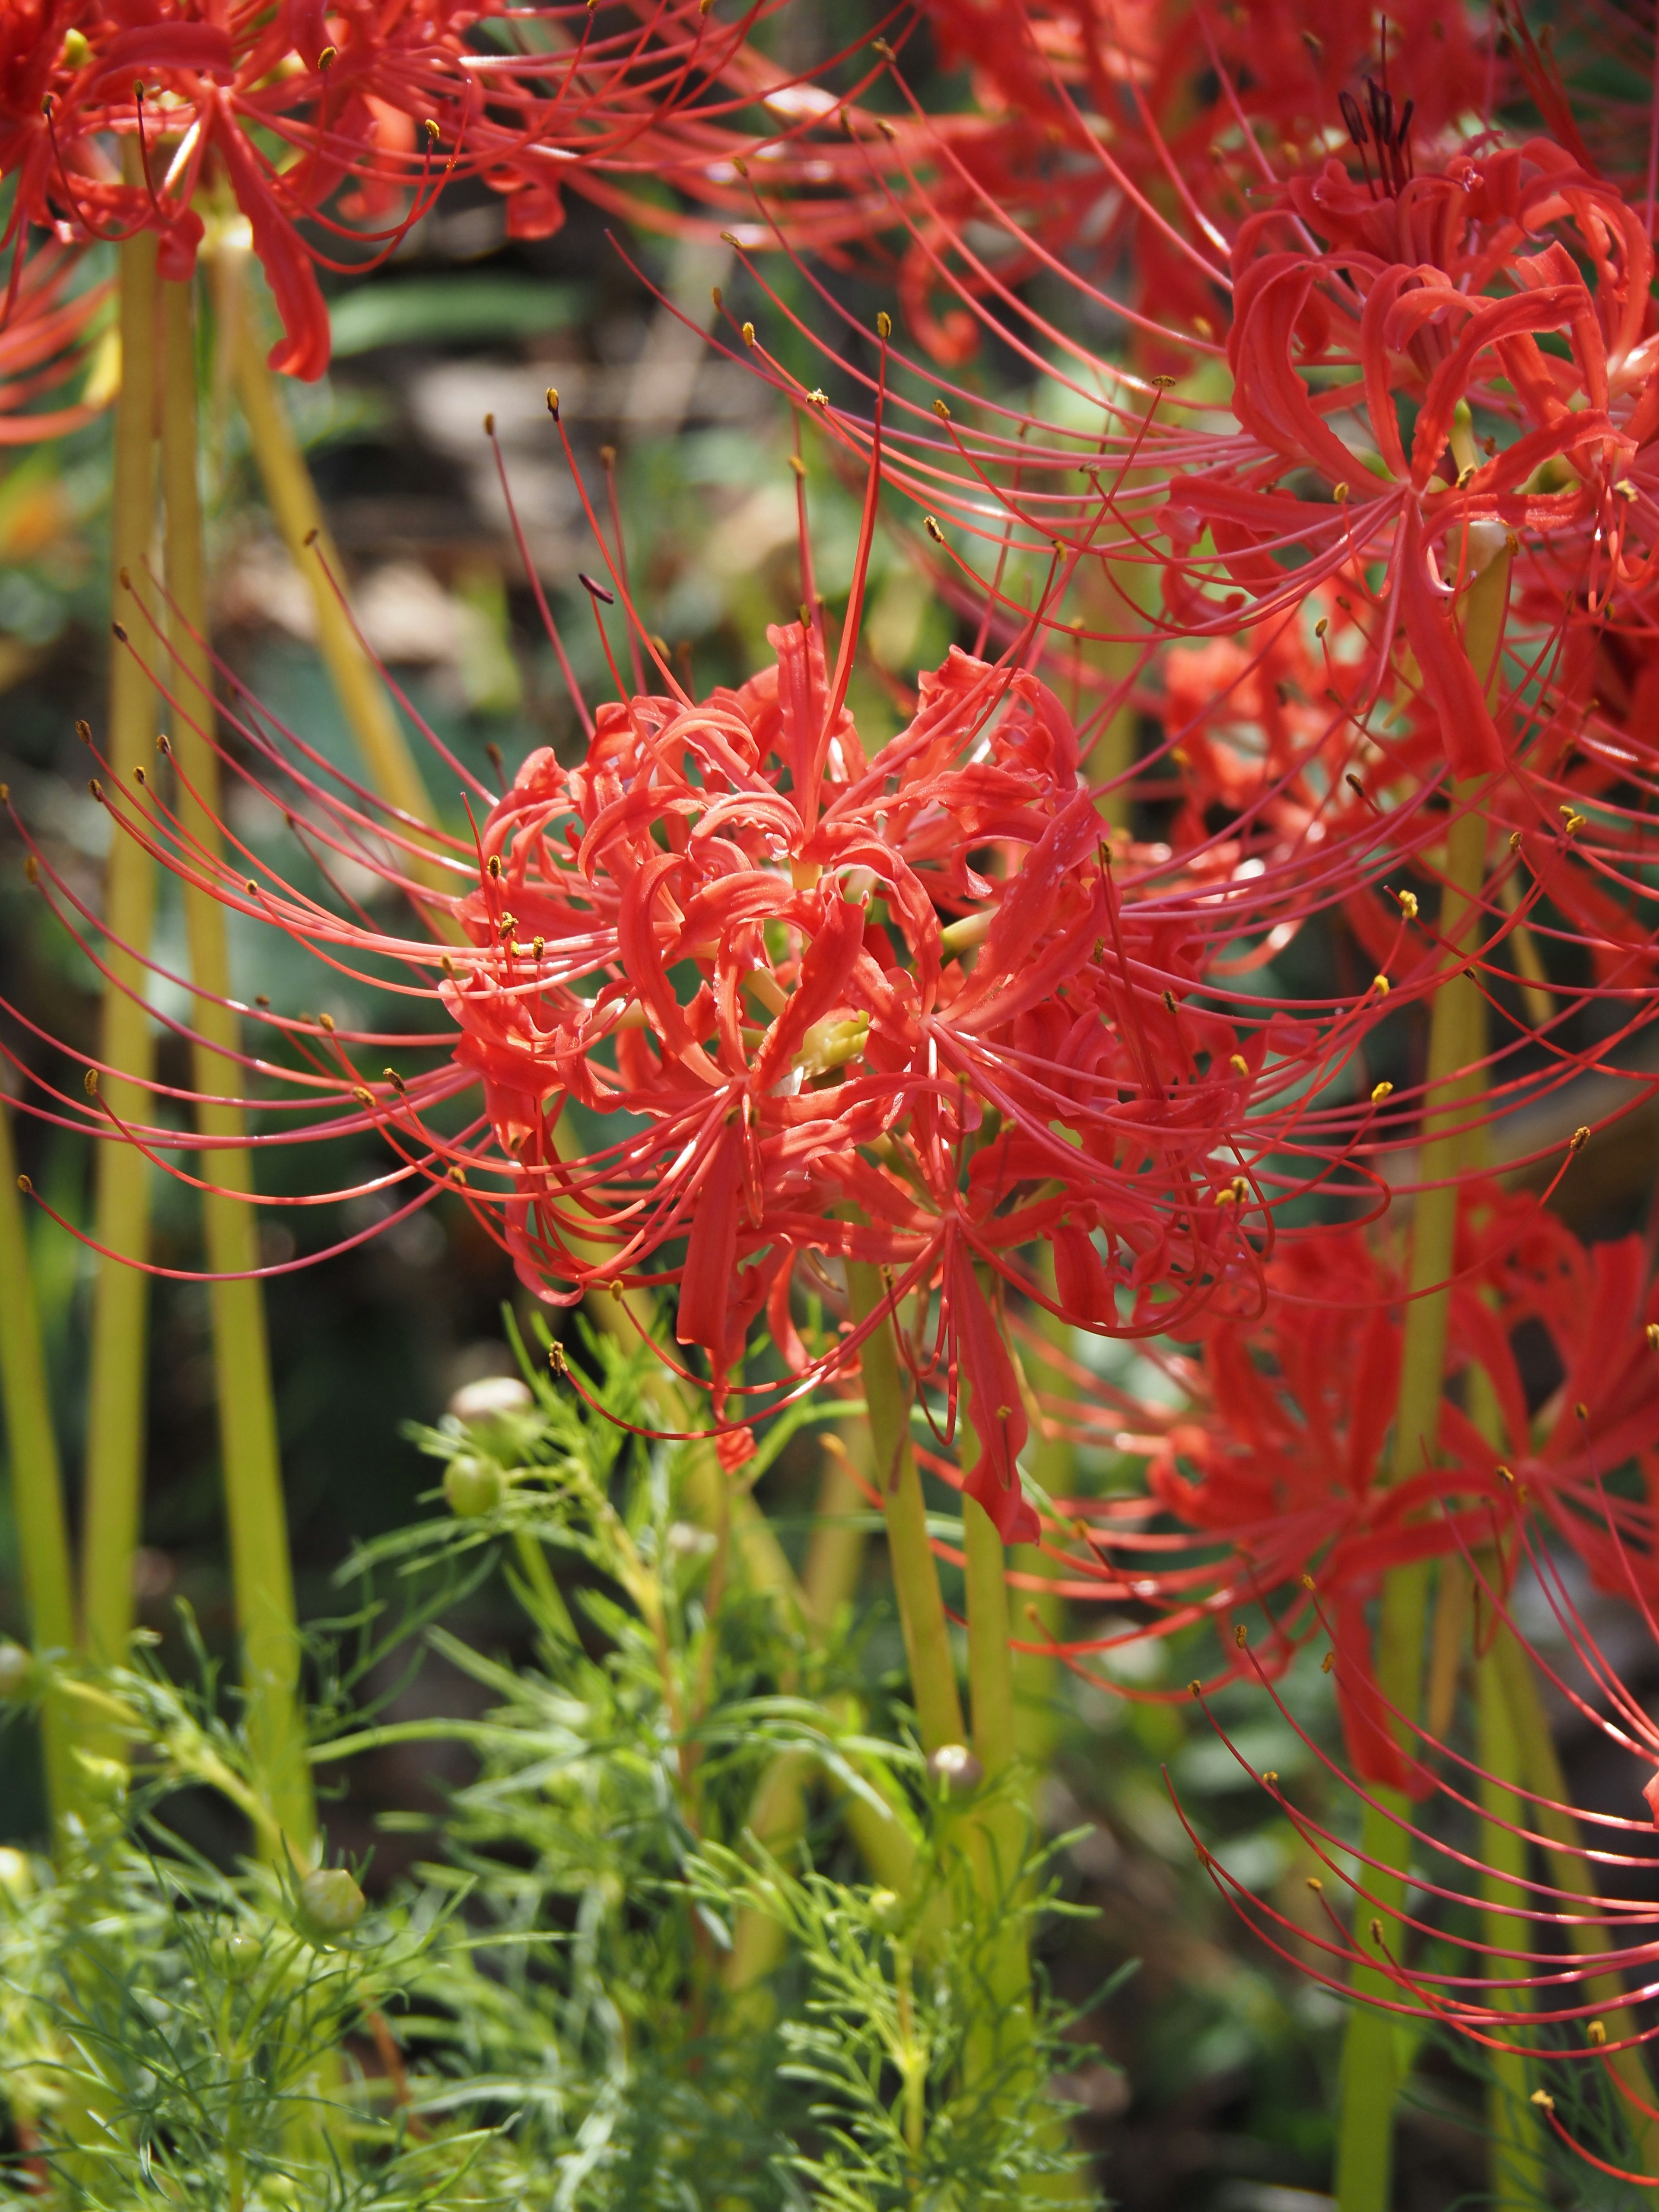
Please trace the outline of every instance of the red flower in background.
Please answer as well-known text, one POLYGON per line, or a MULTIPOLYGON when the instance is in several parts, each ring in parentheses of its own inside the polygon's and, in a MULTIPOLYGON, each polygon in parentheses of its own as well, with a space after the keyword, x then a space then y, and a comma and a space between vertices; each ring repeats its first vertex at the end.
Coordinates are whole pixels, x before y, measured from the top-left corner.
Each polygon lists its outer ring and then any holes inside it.
POLYGON ((166 277, 187 276, 204 235, 198 188, 222 180, 247 222, 284 325, 271 365, 301 378, 319 376, 329 358, 328 320, 315 269, 360 271, 384 259, 453 177, 478 174, 509 195, 509 234, 544 236, 562 221, 560 192, 593 167, 656 176, 690 151, 672 136, 678 108, 700 102, 720 117, 763 88, 745 46, 756 11, 728 31, 691 0, 678 0, 601 31, 584 7, 507 9, 487 0, 279 0, 277 6, 222 5, 220 0, 20 0, 0 18, 0 175, 15 180, 6 240, 21 258, 31 223, 75 243, 155 230, 166 277), (137 143, 149 173, 136 179, 122 168, 121 147, 137 143), (343 261, 325 248, 331 237, 358 251, 343 261), (736 71, 738 91, 720 91, 726 71, 736 71))
POLYGON ((95 417, 101 407, 98 399, 46 407, 39 404, 57 395, 70 378, 86 367, 87 340, 107 296, 107 285, 86 282, 84 270, 76 254, 54 247, 32 259, 23 276, 11 313, 0 326, 0 447, 23 445, 66 434, 95 417))
MULTIPOLYGON (((1060 1502, 1089 1547, 1057 1554, 1067 1593, 1152 1607, 1152 1624, 1133 1633, 1171 1635, 1207 1618, 1226 1631, 1269 1609, 1271 1633, 1248 1660, 1223 1638, 1226 1665, 1281 1670, 1308 1638, 1328 1633, 1334 1650, 1342 1723, 1354 1769, 1364 1780, 1421 1790, 1428 1776, 1405 1756, 1378 1699, 1370 1609, 1391 1571, 1413 1562, 1480 1553, 1519 1499, 1582 1557, 1598 1589, 1627 1598, 1636 1575, 1650 1597, 1659 1437, 1659 1298, 1639 1237, 1586 1247, 1538 1200, 1477 1183, 1462 1191, 1437 1446, 1398 1480, 1395 1428, 1405 1310, 1403 1264, 1372 1237, 1330 1228, 1284 1245, 1267 1269, 1267 1299, 1260 1321, 1218 1320, 1173 1371, 1187 1401, 1173 1408, 1044 1395, 1045 1411, 1061 1432, 1106 1440, 1146 1460, 1145 1497, 1060 1502), (1532 1368, 1553 1364, 1560 1378, 1540 1407, 1528 1406, 1518 1347, 1529 1336, 1532 1368), (1486 1378, 1499 1425, 1491 1434, 1471 1411, 1476 1370, 1486 1378), (1630 1470, 1637 1494, 1612 1480, 1630 1470)), ((1128 1638, 1118 1630, 1066 1644, 1077 1664, 1128 1638)), ((1054 1369, 1052 1346, 1028 1352, 1054 1369)))

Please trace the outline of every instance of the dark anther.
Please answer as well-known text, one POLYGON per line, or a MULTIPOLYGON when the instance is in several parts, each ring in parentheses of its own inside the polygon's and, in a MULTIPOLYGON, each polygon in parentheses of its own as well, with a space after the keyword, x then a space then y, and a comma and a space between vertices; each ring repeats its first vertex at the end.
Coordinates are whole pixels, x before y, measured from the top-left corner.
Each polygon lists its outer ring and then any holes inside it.
POLYGON ((579 580, 592 598, 608 605, 615 605, 615 594, 585 572, 578 572, 579 580))

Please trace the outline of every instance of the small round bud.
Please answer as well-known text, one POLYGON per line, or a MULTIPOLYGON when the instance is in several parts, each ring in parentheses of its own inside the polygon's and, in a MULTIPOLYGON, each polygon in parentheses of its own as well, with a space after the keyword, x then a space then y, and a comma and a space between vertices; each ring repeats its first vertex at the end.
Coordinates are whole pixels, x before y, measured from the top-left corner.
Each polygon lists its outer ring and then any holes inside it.
POLYGON ((14 1641, 0 1640, 0 1698, 12 1698, 21 1694, 27 1684, 32 1669, 32 1656, 24 1647, 14 1641))
POLYGON ((534 1403, 532 1390, 516 1376, 491 1376, 465 1384, 453 1395, 446 1409, 447 1415, 465 1427, 474 1428, 486 1425, 501 1418, 529 1410, 534 1403))
POLYGON ((235 1929, 224 1937, 220 1947, 221 1960, 227 1976, 234 1981, 244 1981, 253 1972, 264 1954, 264 1947, 258 1936, 245 1929, 235 1929))
POLYGON ((939 1747, 926 1761, 930 1776, 948 1796, 967 1796, 978 1787, 984 1775, 981 1763, 965 1745, 948 1744, 939 1747))
POLYGON ((885 1933, 890 1933, 900 1925, 903 1916, 903 1902, 897 1893, 888 1888, 881 1887, 872 1892, 868 1900, 868 1909, 872 1924, 885 1933))
POLYGON ((502 1470, 492 1461, 468 1454, 459 1456, 451 1462, 446 1473, 443 1485, 446 1499, 453 1513, 459 1518, 479 1517, 497 1510, 504 1499, 507 1486, 502 1470))
POLYGON ((304 1877, 300 1886, 300 1901, 305 1915, 314 1929, 327 1937, 340 1936, 350 1931, 362 1917, 367 1903, 359 1885, 346 1869, 316 1869, 304 1877))
POLYGON ((118 1807, 125 1799, 130 1777, 128 1768, 123 1761, 77 1750, 76 1756, 84 1791, 94 1802, 108 1807, 118 1807))
POLYGON ((18 1904, 29 1895, 34 1887, 33 1866, 26 1854, 14 1847, 0 1846, 0 1899, 9 1903, 18 1904))

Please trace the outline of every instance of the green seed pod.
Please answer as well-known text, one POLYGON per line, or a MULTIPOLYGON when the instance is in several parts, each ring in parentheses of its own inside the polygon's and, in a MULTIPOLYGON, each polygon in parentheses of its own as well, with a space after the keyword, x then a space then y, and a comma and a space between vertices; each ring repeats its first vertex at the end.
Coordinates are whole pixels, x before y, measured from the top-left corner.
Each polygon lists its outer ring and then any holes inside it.
POLYGON ((456 1516, 465 1518, 479 1517, 498 1510, 505 1497, 507 1486, 503 1471, 494 1461, 465 1454, 452 1461, 445 1475, 444 1490, 447 1501, 456 1516))
POLYGON ((306 1917, 317 1931, 331 1938, 347 1934, 362 1917, 367 1903, 358 1884, 345 1868, 316 1869, 304 1877, 300 1886, 300 1900, 306 1917))
POLYGON ((31 1655, 24 1647, 10 1640, 0 1641, 0 1698, 9 1698, 19 1696, 27 1686, 32 1669, 31 1655))

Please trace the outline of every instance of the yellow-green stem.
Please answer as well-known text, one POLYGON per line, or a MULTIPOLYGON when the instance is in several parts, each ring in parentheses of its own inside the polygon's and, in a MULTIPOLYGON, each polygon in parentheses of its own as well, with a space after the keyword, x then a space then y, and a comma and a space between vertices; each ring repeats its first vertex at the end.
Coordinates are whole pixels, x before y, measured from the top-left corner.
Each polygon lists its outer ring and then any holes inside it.
MULTIPOLYGON (((1060 1663, 1049 1652, 1033 1650, 1015 1654, 1016 1737, 1036 1814, 1035 1793, 1048 1765, 1058 1731, 1060 1663)), ((1074 1486, 1075 1454, 1069 1438, 1044 1428, 1040 1400, 1045 1386, 1060 1398, 1066 1388, 1062 1375, 1039 1364, 1035 1367, 1036 1398, 1026 1406, 1033 1434, 1030 1462, 1038 1486, 1050 1497, 1063 1497, 1074 1486)), ((1014 1621, 1015 1632, 1036 1638, 1058 1638, 1064 1624, 1064 1604, 1050 1588, 1043 1588, 1026 1601, 1026 1622, 1014 1621)), ((1069 1322, 1043 1309, 1038 1317, 1042 1338, 1061 1352, 1068 1349, 1073 1334, 1069 1322)), ((1037 1547, 1017 1547, 1012 1559, 1015 1571, 1047 1579, 1053 1571, 1037 1547)), ((1042 1285, 1051 1297, 1055 1292, 1052 1253, 1045 1245, 1040 1258, 1042 1285)))
MULTIPOLYGON (((1464 1073, 1484 1056, 1484 999, 1462 969, 1474 935, 1484 875, 1487 824, 1481 785, 1467 783, 1453 787, 1438 932, 1449 960, 1431 1010, 1419 1174, 1425 1187, 1418 1198, 1413 1220, 1401 1378, 1389 1474, 1395 1482, 1416 1474, 1434 1460, 1438 1436, 1457 1196, 1455 1181, 1465 1144, 1456 1125, 1479 1086, 1479 1077, 1464 1073)), ((1339 2212, 1389 2212, 1394 2115, 1400 2082, 1394 2017, 1362 2002, 1391 1995, 1393 1985, 1379 1970, 1358 1966, 1351 1983, 1358 2003, 1349 2014, 1343 2046, 1335 2188, 1339 2212)), ((1427 1568, 1418 1564, 1395 1570, 1384 1584, 1377 1637, 1376 1674, 1383 1696, 1408 1717, 1419 1711, 1427 1598, 1427 1568)), ((1404 1796, 1378 1786, 1363 1816, 1361 1845, 1375 1905, 1358 1907, 1366 1919, 1378 1919, 1388 1950, 1399 1956, 1408 1849, 1404 1796)), ((1507 602, 1509 557, 1500 553, 1471 585, 1464 641, 1474 667, 1494 672, 1507 602)))
MULTIPOLYGON (((1009 2075, 1031 2034, 1030 1965, 1024 1917, 1019 1909, 1020 1880, 1028 1836, 1028 1817, 1019 1797, 1006 1786, 1016 1758, 1016 1710, 1004 1547, 996 1526, 976 1500, 964 1495, 963 1503, 969 1640, 969 1668, 973 1749, 983 1770, 982 1784, 989 1801, 975 1822, 971 1841, 975 1883, 993 1936, 985 1960, 984 2004, 969 2037, 964 2067, 969 2081, 1005 2076, 1011 2089, 1023 2086, 1009 2075)), ((975 1449, 963 1405, 958 1410, 959 1440, 964 1465, 975 1449)))
MULTIPOLYGON (((315 1852, 315 1814, 299 1693, 301 1661, 262 1285, 251 1273, 260 1262, 245 1113, 227 1101, 242 1090, 238 1018, 229 1006, 231 970, 223 909, 209 891, 187 883, 183 892, 192 976, 195 983, 193 1067, 200 1132, 228 1140, 227 1148, 200 1154, 204 1226, 209 1265, 218 1417, 234 1601, 240 1637, 251 1748, 286 1851, 305 1866, 315 1852)), ((171 737, 182 775, 175 802, 183 830, 208 854, 219 852, 218 774, 207 627, 206 559, 199 481, 193 285, 189 282, 161 284, 162 470, 170 646, 175 664, 190 678, 181 690, 188 712, 171 737)))
MULTIPOLYGON (((11 1498, 31 1642, 38 1659, 69 1653, 75 1642, 72 1571, 58 1460, 38 1313, 34 1299, 9 1113, 0 1103, 0 1374, 11 1482, 11 1498)), ((41 1715, 43 1758, 49 1809, 55 1835, 76 1802, 70 1721, 55 1685, 44 1696, 41 1715)))
MULTIPOLYGON (((908 1398, 902 1384, 890 1316, 872 1328, 861 1352, 862 1376, 887 1534, 890 1563, 920 1733, 926 1751, 963 1741, 963 1718, 937 1567, 927 1532, 925 1502, 910 1437, 908 1398)), ((879 1270, 867 1262, 846 1262, 850 1309, 855 1323, 861 1323, 884 1304, 886 1292, 879 1270)))
MULTIPOLYGON (((83 1517, 82 1628, 89 1650, 106 1662, 122 1658, 133 1618, 133 1558, 139 1534, 146 1405, 149 1167, 142 1152, 112 1132, 96 1144, 95 1238, 110 1257, 99 1261, 94 1290, 83 1517)), ((140 231, 118 247, 122 384, 116 408, 112 514, 112 603, 130 623, 133 605, 122 578, 139 585, 155 518, 156 243, 154 233, 140 231)), ((149 1120, 149 1095, 140 1085, 153 1069, 153 1048, 142 957, 149 945, 155 901, 154 866, 137 842, 112 827, 105 892, 106 957, 112 975, 102 1001, 100 1055, 107 1070, 100 1083, 105 1103, 123 1121, 149 1120)), ((113 778, 124 792, 132 791, 134 769, 147 761, 154 733, 153 689, 135 656, 118 643, 112 647, 109 722, 104 747, 113 778)))
MULTIPOLYGON (((1478 1794, 1486 1820, 1482 1844, 1485 1937, 1497 1955, 1486 1955, 1479 1971, 1484 1975, 1521 1981, 1531 1970, 1518 1954, 1537 1948, 1537 1936, 1513 1908, 1522 1900, 1528 1847, 1513 1829, 1525 1824, 1523 1802, 1498 1778, 1481 1779, 1478 1794)), ((1528 2103, 1528 2061, 1518 2052, 1493 2051, 1487 2094, 1488 2133, 1491 2148, 1491 2203, 1494 2212, 1522 2212, 1548 2201, 1547 2167, 1536 2113, 1528 2103)), ((1498 1668, 1490 1653, 1476 1665, 1477 1759, 1490 1778, 1517 1777, 1521 1771, 1520 1748, 1498 1668)), ((1513 2009, 1525 2005, 1526 1991, 1517 1985, 1499 1999, 1513 2009)))

